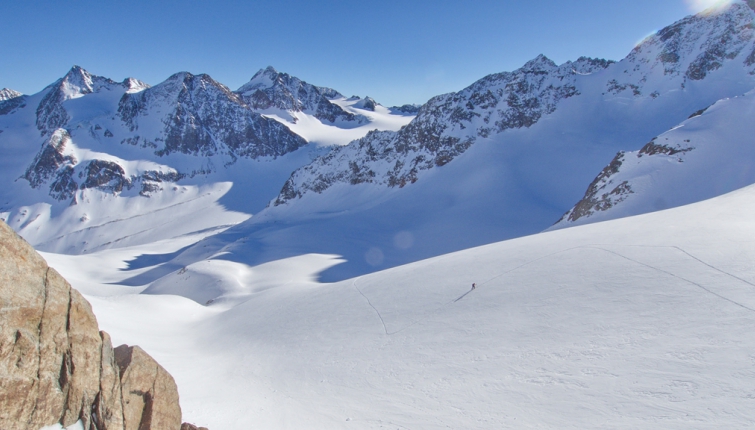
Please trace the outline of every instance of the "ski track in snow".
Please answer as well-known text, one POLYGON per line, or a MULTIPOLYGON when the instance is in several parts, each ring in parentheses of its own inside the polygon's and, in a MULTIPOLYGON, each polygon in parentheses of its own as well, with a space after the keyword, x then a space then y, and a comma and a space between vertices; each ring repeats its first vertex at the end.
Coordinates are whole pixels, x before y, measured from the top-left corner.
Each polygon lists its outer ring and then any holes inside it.
POLYGON ((365 298, 370 307, 375 311, 382 324, 385 334, 389 336, 399 333, 409 328, 414 325, 426 320, 429 316, 437 313, 444 309, 449 305, 457 302, 473 291, 472 289, 457 298, 446 303, 425 315, 425 317, 415 320, 401 329, 391 332, 389 332, 380 311, 376 308, 369 298, 361 290, 355 283, 361 278, 361 276, 352 280, 352 284, 359 293, 361 295, 365 298))
MULTIPOLYGON (((633 259, 614 251, 598 247, 583 246, 585 248, 589 248, 601 250, 615 255, 630 261, 666 274, 694 285, 707 292, 728 302, 752 312, 755 312, 755 309, 752 308, 715 292, 698 283, 663 269, 633 259)), ((721 273, 743 282, 751 286, 755 287, 752 283, 709 264, 690 254, 684 250, 677 246, 654 246, 654 248, 663 248, 674 249, 680 251, 688 256, 693 260, 698 262, 721 273)))
MULTIPOLYGON (((668 275, 693 285, 719 298, 754 313, 755 309, 715 292, 695 281, 682 277, 664 269, 647 264, 612 250, 603 248, 602 246, 618 246, 595 244, 593 245, 583 245, 560 250, 529 261, 477 284, 477 288, 503 276, 523 268, 531 264, 562 254, 581 249, 591 249, 605 252, 668 275)), ((450 304, 457 303, 476 289, 471 289, 460 296, 431 311, 421 318, 410 323, 398 330, 389 332, 382 314, 369 298, 357 285, 357 281, 362 278, 361 276, 352 280, 352 285, 367 302, 370 307, 374 310, 380 321, 386 335, 391 336, 401 332, 423 321, 446 308, 450 304)), ((676 250, 686 255, 690 259, 718 272, 754 287, 753 283, 714 266, 700 259, 678 246, 670 245, 664 246, 642 245, 620 245, 629 247, 659 248, 676 250)))

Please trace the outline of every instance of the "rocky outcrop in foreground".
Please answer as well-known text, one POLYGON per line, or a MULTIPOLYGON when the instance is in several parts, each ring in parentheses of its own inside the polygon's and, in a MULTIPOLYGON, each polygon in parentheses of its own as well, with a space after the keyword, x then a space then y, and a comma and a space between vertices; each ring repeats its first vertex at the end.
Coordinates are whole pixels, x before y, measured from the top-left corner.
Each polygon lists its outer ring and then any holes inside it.
POLYGON ((43 427, 58 424, 67 427, 80 420, 86 430, 165 430, 182 428, 181 417, 177 388, 172 376, 138 346, 122 345, 114 349, 108 334, 98 329, 98 325, 89 303, 37 254, 32 247, 16 234, 4 223, 0 224, 0 430, 37 430, 43 427))

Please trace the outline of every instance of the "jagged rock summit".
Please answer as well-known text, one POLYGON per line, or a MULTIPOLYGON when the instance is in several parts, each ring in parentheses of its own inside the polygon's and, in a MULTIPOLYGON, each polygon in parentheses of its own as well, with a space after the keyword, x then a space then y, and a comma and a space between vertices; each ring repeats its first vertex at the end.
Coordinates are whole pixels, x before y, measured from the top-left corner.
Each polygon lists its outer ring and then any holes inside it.
POLYGON ((113 349, 109 335, 99 330, 96 319, 88 302, 36 253, 32 247, 16 234, 5 223, 0 222, 0 378, 0 428, 4 430, 34 430, 57 424, 67 427, 79 422, 85 430, 180 430, 182 423, 177 389, 172 376, 139 347, 123 345, 113 349))
POLYGON ((346 111, 330 100, 346 98, 337 91, 331 88, 315 86, 288 74, 279 72, 271 66, 260 70, 248 82, 239 88, 236 92, 249 106, 256 110, 262 111, 272 109, 287 111, 292 114, 292 121, 297 122, 296 112, 304 112, 310 114, 322 121, 332 123, 339 121, 362 123, 367 122, 367 118, 346 111))

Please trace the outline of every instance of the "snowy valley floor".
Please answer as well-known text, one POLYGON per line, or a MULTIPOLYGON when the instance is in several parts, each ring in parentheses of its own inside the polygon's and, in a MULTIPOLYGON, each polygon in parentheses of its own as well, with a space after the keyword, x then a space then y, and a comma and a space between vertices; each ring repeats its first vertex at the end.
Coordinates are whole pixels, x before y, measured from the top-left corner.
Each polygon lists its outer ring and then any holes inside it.
POLYGON ((103 329, 111 334, 115 343, 139 344, 175 375, 186 420, 217 430, 264 428, 355 429, 627 428, 632 429, 746 428, 755 426, 755 191, 753 186, 705 202, 651 214, 550 232, 471 249, 332 284, 316 283, 313 274, 335 263, 332 256, 304 256, 259 268, 224 268, 242 273, 225 282, 237 281, 241 299, 205 306, 181 296, 136 294, 144 288, 113 285, 148 269, 127 270, 123 261, 140 255, 174 252, 196 239, 160 242, 148 250, 126 248, 82 256, 44 254, 50 263, 88 296, 103 329), (478 288, 465 295, 474 281, 478 288))

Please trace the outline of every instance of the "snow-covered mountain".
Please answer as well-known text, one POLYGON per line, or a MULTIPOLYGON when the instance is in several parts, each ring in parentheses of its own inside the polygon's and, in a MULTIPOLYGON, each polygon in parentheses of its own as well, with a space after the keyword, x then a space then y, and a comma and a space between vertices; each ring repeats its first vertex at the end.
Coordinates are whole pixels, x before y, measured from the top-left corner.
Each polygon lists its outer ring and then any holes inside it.
POLYGON ((686 121, 653 139, 638 151, 619 152, 589 186, 583 198, 556 223, 556 228, 640 214, 701 201, 755 183, 755 171, 752 166, 755 159, 755 89, 742 96, 721 100, 710 107, 696 112, 686 121))
POLYGON ((313 252, 339 255, 348 261, 323 273, 324 279, 341 279, 473 246, 537 232, 549 227, 583 196, 585 187, 616 152, 633 150, 716 101, 741 95, 755 88, 753 9, 746 2, 735 2, 721 13, 690 16, 645 39, 621 62, 584 58, 558 65, 541 55, 517 70, 490 75, 459 92, 435 97, 419 109, 415 118, 366 98, 346 98, 332 89, 314 86, 270 67, 259 72, 235 93, 207 76, 179 73, 152 87, 130 78, 120 83, 92 75, 77 67, 39 94, 0 101, 0 143, 4 152, 0 215, 42 250, 77 253, 108 247, 135 245, 200 231, 217 232, 246 221, 165 261, 163 271, 178 270, 223 252, 223 259, 254 265, 313 252))
POLYGON ((16 98, 22 96, 23 94, 17 91, 11 89, 5 88, 4 88, 0 90, 0 101, 4 101, 10 99, 16 98))
POLYGON ((364 99, 355 96, 347 98, 332 88, 314 86, 288 74, 279 72, 271 66, 256 73, 249 82, 240 87, 236 92, 253 110, 282 123, 310 142, 329 146, 335 144, 344 145, 363 136, 372 130, 396 130, 407 123, 418 113, 412 105, 406 105, 400 108, 385 108, 369 96, 364 99))
MULTIPOLYGON (((324 97, 345 98, 333 90, 309 85, 289 75, 277 74, 280 82, 299 83, 299 91, 285 99, 292 103, 276 112, 299 115, 300 124, 291 124, 247 103, 240 92, 234 92, 208 76, 180 72, 153 87, 130 77, 121 83, 92 74, 75 65, 66 75, 37 94, 26 96, 6 89, 0 102, 0 147, 2 154, 0 217, 40 249, 79 253, 105 246, 115 246, 170 237, 155 230, 173 234, 227 227, 264 208, 290 173, 333 145, 365 135, 370 128, 396 129, 413 118, 408 114, 349 109, 324 97), (336 123, 325 126, 307 107, 313 93, 320 97, 320 113, 329 110, 343 112, 336 123), (337 131, 331 140, 326 132, 316 136, 317 146, 307 145, 312 136, 301 136, 317 126, 337 131), (200 213, 195 206, 202 200, 200 213), (183 206, 187 211, 174 211, 183 206)), ((283 90, 274 84, 272 92, 283 90)))
MULTIPOLYGON (((333 152, 294 173, 274 203, 278 205, 312 191, 321 192, 336 183, 358 184, 366 182, 399 187, 415 182, 423 170, 446 164, 465 151, 477 140, 495 136, 507 130, 531 127, 544 116, 554 113, 563 100, 576 96, 593 97, 592 102, 599 105, 609 101, 624 100, 631 105, 648 98, 660 100, 647 108, 653 109, 676 97, 675 92, 697 93, 707 77, 716 82, 708 85, 726 85, 728 80, 736 89, 753 87, 755 70, 755 31, 753 27, 753 10, 744 3, 735 3, 725 13, 690 16, 658 32, 641 43, 621 63, 585 58, 558 66, 542 55, 513 72, 489 75, 460 92, 436 97, 423 106, 415 120, 398 132, 371 133, 358 142, 333 152), (602 101, 588 93, 587 86, 600 89, 602 101), (739 84, 738 80, 746 80, 744 85, 739 84)), ((730 93, 730 89, 722 89, 722 93, 730 93)))
MULTIPOLYGON (((159 190, 155 182, 175 182, 182 177, 210 173, 218 167, 207 167, 206 160, 222 160, 222 165, 231 165, 239 158, 278 157, 294 151, 305 145, 306 141, 278 122, 251 111, 238 96, 206 75, 195 76, 185 72, 176 74, 157 86, 150 87, 134 79, 128 79, 121 83, 91 74, 79 67, 73 67, 65 77, 44 90, 34 115, 36 126, 44 142, 23 176, 33 188, 49 188, 49 194, 56 200, 70 200, 78 190, 93 188, 109 193, 120 194, 124 187, 129 188, 143 176, 148 182, 142 188, 142 194, 159 190), (118 154, 126 152, 117 147, 133 146, 132 159, 157 160, 174 153, 194 156, 198 168, 190 169, 178 162, 181 171, 164 167, 161 172, 141 172, 137 175, 127 175, 124 170, 128 162, 109 159, 113 156, 76 153, 76 143, 118 154), (85 179, 80 185, 76 178, 85 179)), ((31 110, 8 115, 10 122, 17 116, 31 117, 31 110)), ((22 125, 13 130, 21 133, 25 131, 22 125)), ((9 104, 17 98, 3 102, 9 104)), ((14 135, 4 139, 13 140, 14 135)))
POLYGON ((372 132, 357 142, 336 150, 294 173, 273 205, 279 205, 312 191, 322 192, 336 183, 373 183, 382 185, 403 187, 408 183, 416 182, 421 171, 446 164, 468 149, 479 138, 485 138, 512 128, 530 127, 543 116, 554 112, 559 101, 579 94, 575 84, 576 76, 592 73, 608 66, 611 62, 584 58, 558 66, 541 55, 513 73, 503 73, 487 76, 461 92, 435 97, 422 107, 413 121, 398 132, 372 132))
POLYGON ((686 120, 690 114, 726 98, 736 97, 755 89, 755 65, 749 60, 755 48, 754 10, 744 2, 735 2, 720 14, 705 13, 683 19, 647 38, 619 62, 584 58, 558 66, 542 55, 515 71, 490 75, 459 92, 436 97, 421 107, 415 120, 397 131, 372 132, 358 140, 330 152, 292 173, 268 208, 247 221, 198 245, 173 261, 173 267, 181 268, 223 252, 222 258, 252 266, 312 252, 338 255, 347 261, 322 273, 322 280, 338 280, 490 242, 531 234, 547 229, 584 196, 586 187, 617 152, 639 150, 646 142, 686 120))

